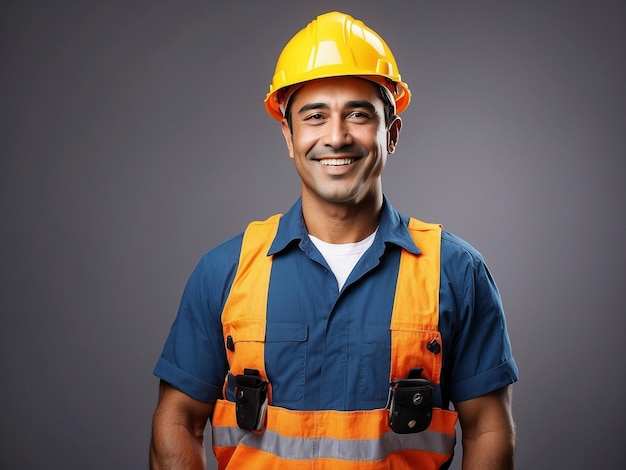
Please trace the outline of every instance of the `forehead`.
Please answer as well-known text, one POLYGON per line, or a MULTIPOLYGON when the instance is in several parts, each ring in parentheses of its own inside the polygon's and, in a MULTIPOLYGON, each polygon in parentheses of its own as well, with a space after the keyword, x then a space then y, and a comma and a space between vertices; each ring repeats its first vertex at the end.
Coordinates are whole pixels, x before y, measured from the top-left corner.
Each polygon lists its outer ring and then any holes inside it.
POLYGON ((368 80, 356 77, 332 77, 313 80, 302 85, 294 94, 292 98, 292 104, 299 103, 303 104, 309 102, 329 103, 334 102, 340 103, 358 100, 366 100, 374 104, 378 103, 383 104, 378 85, 368 80))

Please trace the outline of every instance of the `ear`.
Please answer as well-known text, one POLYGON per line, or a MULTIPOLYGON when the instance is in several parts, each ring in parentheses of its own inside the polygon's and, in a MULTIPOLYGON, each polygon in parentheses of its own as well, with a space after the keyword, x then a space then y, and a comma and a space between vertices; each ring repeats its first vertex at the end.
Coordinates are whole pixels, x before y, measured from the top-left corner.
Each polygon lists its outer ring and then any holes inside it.
POLYGON ((387 134, 387 150, 389 154, 394 153, 399 137, 402 125, 402 121, 400 117, 394 116, 393 120, 388 127, 387 134))
POLYGON ((286 119, 281 120, 281 128, 286 144, 288 151, 289 157, 294 160, 293 146, 293 142, 292 133, 290 129, 286 119))

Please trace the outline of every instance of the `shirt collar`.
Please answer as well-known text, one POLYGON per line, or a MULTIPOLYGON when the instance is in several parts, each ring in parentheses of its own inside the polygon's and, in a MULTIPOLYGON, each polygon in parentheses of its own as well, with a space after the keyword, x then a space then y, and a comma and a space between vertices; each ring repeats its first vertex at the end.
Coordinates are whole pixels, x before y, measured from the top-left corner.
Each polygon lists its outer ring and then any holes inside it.
MULTIPOLYGON (((375 243, 388 244, 394 244, 413 254, 418 254, 421 252, 413 240, 407 228, 409 218, 396 211, 386 197, 384 197, 381 217, 375 243)), ((302 214, 302 203, 300 197, 286 214, 281 217, 277 233, 269 250, 268 255, 273 255, 284 250, 293 242, 308 239, 308 235, 302 214)))

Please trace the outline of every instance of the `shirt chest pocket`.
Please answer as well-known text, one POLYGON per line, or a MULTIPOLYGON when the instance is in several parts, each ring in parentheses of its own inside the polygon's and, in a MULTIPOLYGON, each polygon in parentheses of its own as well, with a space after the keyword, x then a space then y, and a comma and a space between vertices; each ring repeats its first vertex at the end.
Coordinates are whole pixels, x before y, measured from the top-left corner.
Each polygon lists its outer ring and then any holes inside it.
POLYGON ((302 322, 287 322, 275 323, 267 323, 265 351, 266 369, 272 386, 273 404, 279 406, 300 402, 304 399, 307 358, 307 346, 308 332, 307 325, 302 322))
POLYGON ((365 400, 377 402, 371 405, 374 407, 382 407, 386 401, 389 389, 389 375, 391 356, 391 335, 388 324, 371 324, 365 326, 363 332, 363 340, 361 344, 362 351, 359 377, 360 383, 360 389, 365 400))

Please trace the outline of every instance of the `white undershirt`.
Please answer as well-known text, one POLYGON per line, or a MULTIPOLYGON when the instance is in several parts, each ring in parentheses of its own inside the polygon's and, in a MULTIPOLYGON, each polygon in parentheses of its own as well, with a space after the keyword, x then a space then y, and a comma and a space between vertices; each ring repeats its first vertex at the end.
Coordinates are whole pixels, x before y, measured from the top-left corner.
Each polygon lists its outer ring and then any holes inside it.
POLYGON ((356 243, 338 244, 327 243, 309 234, 311 240, 323 256, 331 269, 337 280, 339 290, 341 290, 351 272, 363 254, 373 243, 376 233, 376 231, 366 238, 356 243))

